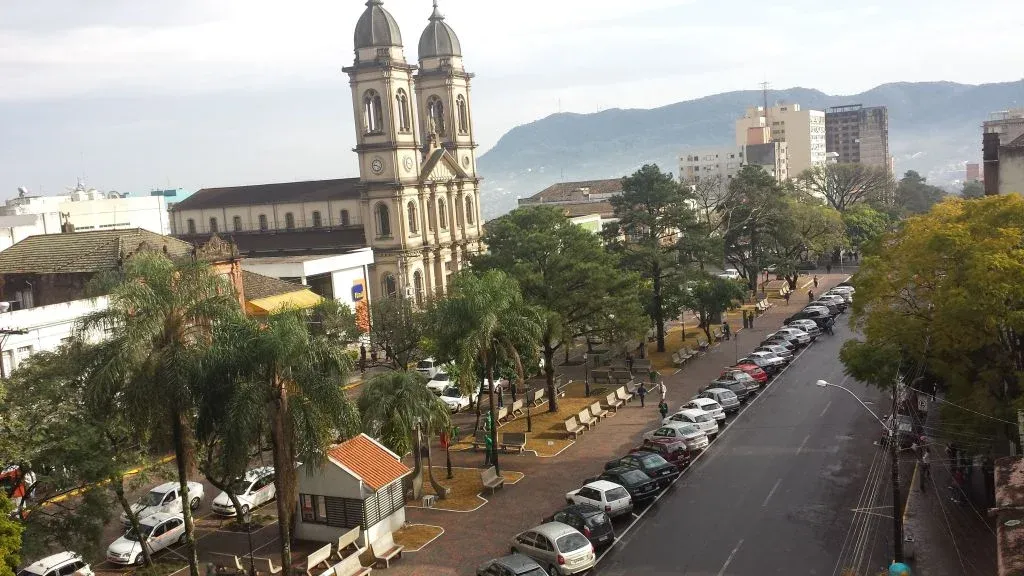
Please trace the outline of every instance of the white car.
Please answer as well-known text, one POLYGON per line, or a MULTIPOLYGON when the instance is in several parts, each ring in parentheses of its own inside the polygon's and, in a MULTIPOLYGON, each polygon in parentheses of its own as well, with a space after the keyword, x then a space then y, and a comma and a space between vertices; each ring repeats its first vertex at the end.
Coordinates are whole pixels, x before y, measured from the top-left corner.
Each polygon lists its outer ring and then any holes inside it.
POLYGON ((668 438, 677 439, 683 441, 689 451, 697 451, 705 449, 709 444, 708 437, 702 429, 694 424, 678 421, 673 421, 654 430, 645 433, 642 437, 646 440, 651 440, 657 438, 668 438))
MULTIPOLYGON (((183 516, 179 514, 155 513, 140 521, 140 531, 146 535, 146 543, 152 555, 174 544, 184 543, 185 537, 185 526, 183 516)), ((130 529, 109 546, 106 555, 108 561, 120 565, 138 565, 144 561, 139 534, 134 529, 130 529)))
MULTIPOLYGON (((132 505, 132 509, 140 520, 158 512, 174 514, 182 512, 182 503, 180 495, 178 482, 168 482, 153 488, 136 503, 132 505)), ((199 506, 204 496, 204 488, 201 483, 189 481, 188 486, 190 508, 195 511, 199 506)), ((121 523, 126 527, 130 526, 130 521, 126 513, 122 512, 120 518, 121 523)))
POLYGON ((416 371, 424 376, 425 378, 430 379, 442 370, 440 364, 432 358, 427 358, 417 362, 416 371))
POLYGON ((448 373, 443 371, 436 374, 427 382, 426 386, 437 395, 441 395, 443 391, 453 384, 448 373))
POLYGON ((691 409, 704 411, 712 416, 716 421, 721 422, 726 419, 726 415, 722 406, 716 401, 710 398, 697 397, 682 406, 681 409, 691 409))
POLYGON ((65 551, 47 557, 26 566, 18 572, 16 576, 93 576, 94 573, 89 564, 84 561, 80 555, 74 552, 65 551))
POLYGON ((700 409, 683 409, 676 413, 671 415, 663 420, 662 424, 667 425, 675 422, 679 422, 696 425, 700 430, 706 434, 709 439, 713 439, 719 433, 719 427, 715 418, 711 415, 700 409))
POLYGON ((792 352, 784 346, 780 344, 774 344, 770 342, 757 347, 754 351, 757 352, 771 352, 778 356, 787 362, 787 363, 792 361, 794 357, 792 352))
MULTIPOLYGON (((273 499, 277 493, 274 483, 274 467, 268 466, 250 470, 246 472, 243 478, 236 479, 230 488, 232 493, 236 495, 242 507, 242 514, 258 507, 273 499)), ((228 516, 232 516, 237 513, 227 492, 222 492, 213 500, 212 509, 217 514, 228 516)))
POLYGON ((451 412, 455 413, 468 408, 470 405, 470 397, 461 393, 457 386, 450 386, 440 393, 440 398, 448 407, 451 412))
POLYGON ((622 486, 606 480, 595 480, 576 490, 571 491, 566 494, 566 501, 570 504, 590 504, 605 512, 609 518, 631 513, 633 507, 630 495, 622 486))
POLYGON ((741 278, 740 274, 738 270, 734 268, 726 268, 722 273, 717 276, 720 278, 734 280, 738 280, 741 278))
POLYGON ((762 352, 751 352, 747 357, 761 360, 766 364, 777 369, 781 369, 786 363, 784 359, 773 353, 760 351, 762 352))
POLYGON ((813 320, 808 319, 792 320, 788 325, 790 327, 794 327, 807 333, 813 340, 821 334, 821 330, 813 320))
POLYGON ((779 329, 773 334, 783 334, 788 336, 791 342, 795 337, 795 342, 800 345, 804 346, 809 344, 814 340, 809 333, 799 328, 786 326, 779 329))

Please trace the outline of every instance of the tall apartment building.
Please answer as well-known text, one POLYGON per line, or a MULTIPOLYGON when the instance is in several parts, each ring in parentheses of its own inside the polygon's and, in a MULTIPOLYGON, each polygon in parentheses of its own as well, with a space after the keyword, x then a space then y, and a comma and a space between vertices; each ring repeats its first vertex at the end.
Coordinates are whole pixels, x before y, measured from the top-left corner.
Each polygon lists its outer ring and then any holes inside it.
POLYGON ((999 133, 999 145, 1006 145, 1015 140, 1024 133, 1024 108, 1017 108, 1004 111, 995 112, 991 113, 989 119, 983 123, 983 133, 999 133))
POLYGON ((788 167, 789 175, 794 176, 811 167, 825 164, 827 148, 826 141, 825 113, 821 111, 802 109, 799 104, 782 104, 770 108, 766 111, 764 107, 752 107, 747 109, 743 117, 736 121, 736 145, 761 144, 765 128, 770 132, 768 141, 787 143, 788 167))
POLYGON ((827 153, 837 153, 838 163, 857 163, 890 169, 890 160, 888 134, 888 115, 886 106, 865 107, 860 104, 842 106, 829 108, 825 116, 827 153))
POLYGON ((745 163, 745 153, 744 146, 727 147, 706 148, 689 150, 680 156, 679 178, 682 183, 692 185, 713 180, 717 181, 723 192, 730 180, 736 176, 740 169, 745 163))

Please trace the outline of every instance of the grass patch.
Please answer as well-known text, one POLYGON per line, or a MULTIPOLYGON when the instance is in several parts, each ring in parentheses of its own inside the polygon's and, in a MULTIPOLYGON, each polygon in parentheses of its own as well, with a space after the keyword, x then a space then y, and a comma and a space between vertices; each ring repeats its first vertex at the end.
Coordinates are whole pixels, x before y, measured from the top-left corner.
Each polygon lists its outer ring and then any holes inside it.
POLYGON ((440 526, 436 526, 421 524, 407 524, 393 534, 393 538, 396 544, 404 546, 404 552, 417 552, 419 551, 441 535, 445 531, 440 526))
MULTIPOLYGON (((435 466, 431 468, 435 480, 442 486, 450 489, 448 497, 443 500, 438 497, 433 508, 450 511, 467 512, 475 510, 487 502, 480 495, 484 489, 480 476, 481 469, 473 468, 453 468, 453 479, 447 479, 447 473, 444 466, 435 466)), ((503 470, 502 475, 505 479, 506 485, 516 483, 525 476, 519 472, 503 470)), ((425 477, 424 482, 424 494, 437 494, 425 477)), ((422 505, 420 501, 409 501, 408 505, 418 507, 422 505)))
MULTIPOLYGON (((595 402, 600 401, 601 397, 594 393, 596 389, 592 389, 592 396, 588 398, 582 397, 583 383, 578 384, 579 392, 575 392, 578 383, 573 383, 567 389, 566 397, 558 399, 558 412, 552 413, 547 411, 547 402, 531 410, 532 432, 527 432, 527 439, 526 450, 533 450, 540 456, 552 456, 564 449, 573 442, 567 438, 564 424, 565 420, 575 415, 595 402)), ((527 420, 525 416, 516 419, 498 429, 499 439, 502 432, 526 432, 527 420)))

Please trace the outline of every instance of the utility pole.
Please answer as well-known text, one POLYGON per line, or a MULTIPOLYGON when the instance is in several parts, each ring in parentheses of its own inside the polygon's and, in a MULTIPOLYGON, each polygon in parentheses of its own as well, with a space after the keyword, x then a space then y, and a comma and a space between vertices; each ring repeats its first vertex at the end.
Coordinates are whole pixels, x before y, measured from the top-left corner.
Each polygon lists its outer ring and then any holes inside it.
POLYGON ((903 530, 902 517, 900 510, 899 463, 898 457, 899 453, 899 434, 897 418, 898 400, 899 389, 902 383, 902 378, 898 376, 892 392, 892 418, 890 422, 889 439, 889 446, 891 463, 893 521, 893 550, 894 562, 902 563, 904 559, 903 548, 903 530))

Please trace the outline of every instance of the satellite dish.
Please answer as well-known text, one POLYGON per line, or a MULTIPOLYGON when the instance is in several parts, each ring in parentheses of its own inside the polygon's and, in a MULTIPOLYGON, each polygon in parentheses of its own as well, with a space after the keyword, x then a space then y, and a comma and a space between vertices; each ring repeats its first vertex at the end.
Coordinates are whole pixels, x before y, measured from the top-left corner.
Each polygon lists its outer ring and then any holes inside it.
POLYGON ((25 197, 28 193, 28 189, 23 186, 18 188, 19 196, 20 197, 25 197))

